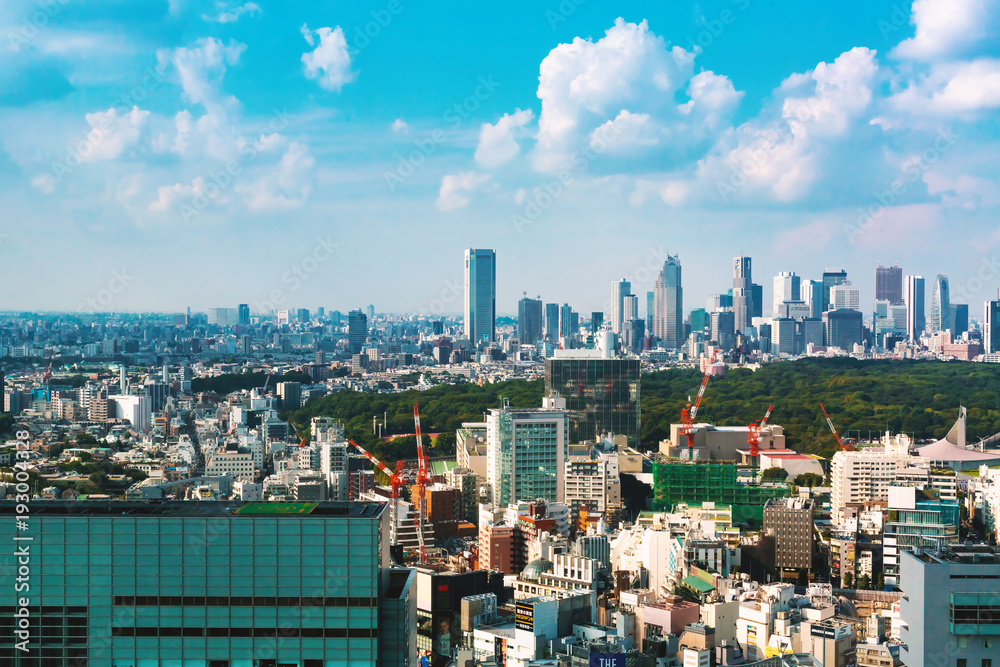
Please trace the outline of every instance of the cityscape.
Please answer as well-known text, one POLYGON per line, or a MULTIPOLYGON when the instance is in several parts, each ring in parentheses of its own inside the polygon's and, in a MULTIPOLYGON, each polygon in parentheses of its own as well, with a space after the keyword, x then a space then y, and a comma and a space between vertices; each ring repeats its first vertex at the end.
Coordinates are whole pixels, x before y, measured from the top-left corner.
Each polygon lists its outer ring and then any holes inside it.
POLYGON ((0 64, 1 261, 10 278, 0 308, 0 667, 993 667, 1000 657, 1000 268, 992 254, 997 241, 996 110, 1000 103, 1000 2, 923 0, 886 7, 853 2, 827 7, 731 0, 646 6, 580 0, 479 8, 452 3, 281 3, 234 0, 12 0, 0 10, 10 58, 0 64))

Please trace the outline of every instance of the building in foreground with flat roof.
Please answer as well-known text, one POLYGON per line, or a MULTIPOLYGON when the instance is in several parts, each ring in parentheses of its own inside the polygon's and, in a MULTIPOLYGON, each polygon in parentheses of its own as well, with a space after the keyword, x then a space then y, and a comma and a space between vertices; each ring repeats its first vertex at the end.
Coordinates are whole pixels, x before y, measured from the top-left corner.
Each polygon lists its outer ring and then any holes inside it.
MULTIPOLYGON (((389 568, 387 506, 375 503, 87 502, 29 502, 25 530, 17 529, 14 502, 0 503, 0 537, 6 544, 28 545, 27 588, 17 593, 12 585, 0 589, 0 655, 16 656, 10 667, 85 664, 89 667, 223 667, 369 665, 410 665, 416 658, 416 606, 412 570, 389 568), (19 613, 28 618, 28 652, 15 651, 14 625, 19 613)), ((19 566, 13 547, 0 554, 0 572, 15 572, 19 566)))

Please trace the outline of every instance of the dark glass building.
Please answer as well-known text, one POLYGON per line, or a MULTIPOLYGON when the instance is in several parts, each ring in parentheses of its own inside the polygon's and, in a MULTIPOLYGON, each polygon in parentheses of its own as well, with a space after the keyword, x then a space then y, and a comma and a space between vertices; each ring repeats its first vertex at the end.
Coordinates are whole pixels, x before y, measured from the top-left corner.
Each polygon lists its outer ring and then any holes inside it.
POLYGON ((545 361, 545 395, 555 392, 565 399, 570 422, 570 442, 574 443, 595 438, 608 433, 627 436, 629 447, 639 447, 640 419, 640 363, 638 359, 581 357, 551 358, 545 361))
POLYGON ((416 659, 414 571, 389 567, 385 504, 371 503, 109 502, 49 502, 28 502, 28 513, 16 514, 15 502, 0 503, 0 539, 28 550, 20 563, 13 547, 0 554, 0 572, 9 573, 25 567, 25 588, 17 592, 12 584, 0 589, 0 664, 12 667, 67 665, 97 667, 249 667, 411 664, 416 659), (18 617, 28 618, 28 652, 17 651, 14 623, 18 617))

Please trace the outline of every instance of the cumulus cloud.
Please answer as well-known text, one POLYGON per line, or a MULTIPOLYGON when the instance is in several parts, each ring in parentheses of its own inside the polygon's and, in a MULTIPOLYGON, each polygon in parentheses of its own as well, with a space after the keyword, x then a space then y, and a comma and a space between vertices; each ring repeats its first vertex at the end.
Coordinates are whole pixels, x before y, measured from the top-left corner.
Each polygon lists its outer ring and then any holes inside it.
POLYGON ((820 174, 828 149, 849 137, 852 129, 867 125, 864 114, 872 102, 872 89, 878 68, 874 51, 863 47, 856 47, 840 56, 831 63, 820 62, 812 72, 790 76, 775 93, 781 104, 779 116, 770 119, 763 117, 749 121, 721 140, 713 153, 699 164, 699 176, 715 185, 725 200, 743 190, 761 190, 780 201, 793 201, 806 196, 820 174))
POLYGON ((471 201, 470 194, 483 189, 492 183, 492 177, 487 174, 480 174, 472 172, 462 172, 457 174, 444 176, 440 187, 437 203, 438 209, 445 212, 466 207, 471 201))
POLYGON ((207 21, 222 23, 228 23, 237 21, 245 14, 253 15, 261 12, 260 6, 253 2, 247 2, 241 5, 218 0, 215 4, 216 11, 215 15, 209 15, 203 14, 202 18, 207 21))
POLYGON ((227 44, 214 37, 200 38, 191 46, 158 50, 157 55, 160 71, 174 70, 186 97, 190 102, 203 105, 207 108, 226 102, 235 102, 235 98, 220 99, 220 85, 228 67, 235 66, 247 45, 232 40, 227 44))
POLYGON ((966 52, 987 38, 995 36, 1000 10, 995 2, 988 0, 914 0, 912 7, 910 22, 915 26, 915 36, 900 43, 892 52, 893 57, 921 60, 933 60, 950 57, 966 52))
POLYGON ((669 142, 676 153, 711 138, 713 128, 726 124, 722 120, 735 109, 741 97, 727 78, 710 72, 694 73, 694 55, 678 46, 668 46, 663 39, 650 31, 646 22, 628 23, 619 18, 603 37, 595 41, 577 37, 571 43, 558 45, 542 60, 537 94, 542 104, 537 141, 533 154, 534 167, 547 171, 564 168, 570 163, 574 152, 589 145, 595 130, 609 122, 622 132, 620 138, 635 150, 669 142), (679 103, 676 99, 687 93, 689 101, 679 103))
POLYGON ((117 158, 127 149, 134 147, 138 144, 144 127, 150 115, 150 111, 142 110, 136 105, 129 112, 119 115, 116 109, 112 108, 107 111, 87 114, 84 118, 91 127, 85 142, 86 149, 78 151, 82 161, 97 161, 117 158))
POLYGON ((889 103, 893 110, 912 116, 929 115, 949 116, 1000 108, 1000 59, 982 58, 973 61, 935 64, 928 73, 910 82, 909 86, 891 97, 889 103))
POLYGON ((309 46, 315 46, 315 50, 304 53, 301 58, 306 78, 318 81, 321 87, 328 90, 339 92, 343 86, 355 80, 357 73, 351 70, 351 58, 343 31, 340 26, 333 28, 323 27, 313 32, 304 24, 300 30, 309 46))
POLYGON ((486 168, 493 168, 501 166, 516 157, 520 151, 520 147, 515 138, 515 131, 530 122, 533 117, 533 113, 531 109, 522 110, 517 108, 513 114, 506 114, 494 124, 483 123, 480 130, 478 145, 474 156, 477 163, 486 168))
POLYGON ((176 209, 179 214, 181 205, 192 206, 196 198, 204 197, 206 184, 203 177, 199 176, 192 180, 190 184, 178 183, 168 186, 160 186, 157 190, 157 198, 148 204, 148 210, 157 213, 161 213, 176 209))
POLYGON ((315 160, 306 146, 293 140, 272 171, 252 184, 245 186, 237 186, 236 191, 249 197, 246 205, 251 212, 263 212, 292 209, 302 206, 308 198, 313 188, 315 160))

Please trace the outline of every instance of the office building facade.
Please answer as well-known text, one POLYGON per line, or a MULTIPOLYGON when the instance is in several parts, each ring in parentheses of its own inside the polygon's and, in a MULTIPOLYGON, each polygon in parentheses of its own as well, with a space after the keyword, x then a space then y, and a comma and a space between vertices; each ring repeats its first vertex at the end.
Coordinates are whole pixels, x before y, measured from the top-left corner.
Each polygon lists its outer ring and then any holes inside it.
POLYGON ((482 249, 466 249, 465 254, 465 269, 464 334, 474 345, 495 340, 496 297, 496 254, 494 250, 482 249))
POLYGON ((363 349, 368 336, 368 317, 359 309, 349 311, 348 320, 348 346, 350 354, 359 354, 363 349))
POLYGON ((875 299, 881 301, 887 301, 891 304, 899 304, 903 303, 903 278, 902 269, 897 265, 890 267, 884 267, 880 264, 876 267, 875 284, 875 299))
POLYGON ((612 282, 611 290, 610 317, 610 324, 612 332, 620 334, 622 331, 622 325, 625 320, 624 313, 624 302, 627 295, 631 294, 631 283, 625 279, 612 282))
POLYGON ((538 299, 532 299, 525 296, 519 301, 518 312, 518 338, 522 344, 534 344, 543 337, 543 316, 542 301, 538 299))
POLYGON ((653 324, 652 335, 660 340, 665 349, 676 349, 682 346, 685 340, 684 327, 682 269, 678 256, 668 256, 654 285, 653 296, 653 324))
POLYGON ((925 282, 923 277, 910 275, 906 279, 906 286, 904 297, 907 309, 907 337, 912 342, 918 340, 923 333, 926 327, 925 306, 926 302, 925 295, 925 282))
POLYGON ((935 279, 934 287, 932 292, 931 309, 930 330, 929 332, 933 334, 951 329, 952 322, 951 319, 952 313, 951 309, 949 280, 946 275, 938 274, 935 279))
POLYGON ((774 277, 772 315, 778 318, 781 304, 788 301, 801 301, 801 282, 800 277, 793 272, 781 272, 779 275, 774 277))
POLYGON ((732 304, 735 322, 735 333, 740 334, 747 328, 751 326, 754 308, 753 301, 752 262, 751 257, 742 256, 734 258, 732 304))
MULTIPOLYGON (((79 503, 53 501, 29 504, 33 582, 28 592, 31 639, 26 655, 13 652, 13 628, 2 628, 0 654, 17 656, 10 666, 86 664, 90 667, 201 667, 293 664, 302 667, 344 665, 409 664, 416 659, 415 612, 400 595, 404 588, 390 589, 385 504, 364 503, 79 503), (394 642, 395 654, 381 653, 382 638, 394 642)), ((18 597, 12 586, 0 591, 0 624, 10 625, 15 617, 18 597)), ((0 503, 0 532, 10 545, 15 537, 14 503, 0 503)), ((0 571, 16 570, 14 550, 0 554, 0 571)))
POLYGON ((639 447, 640 406, 639 359, 615 358, 548 358, 545 363, 545 395, 551 396, 554 391, 565 400, 569 418, 569 438, 571 443, 596 439, 608 433, 626 436, 630 447, 639 447))
POLYGON ((503 507, 520 500, 532 501, 538 499, 555 502, 564 494, 564 460, 569 429, 565 401, 560 398, 546 398, 541 409, 518 409, 507 407, 490 410, 487 416, 487 478, 492 504, 503 507))

